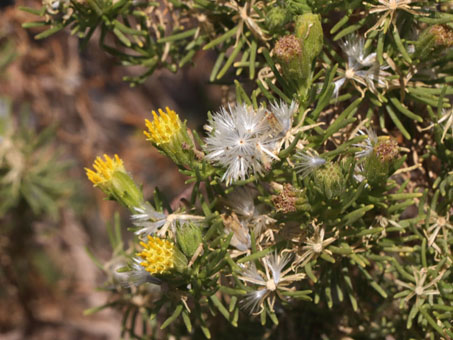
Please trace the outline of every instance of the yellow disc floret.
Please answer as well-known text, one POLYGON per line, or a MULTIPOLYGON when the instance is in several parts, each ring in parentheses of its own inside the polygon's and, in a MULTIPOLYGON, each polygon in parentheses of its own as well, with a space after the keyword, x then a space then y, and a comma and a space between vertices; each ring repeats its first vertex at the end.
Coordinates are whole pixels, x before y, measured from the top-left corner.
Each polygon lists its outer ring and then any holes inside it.
POLYGON ((115 154, 113 158, 110 158, 108 155, 104 154, 104 161, 101 157, 97 157, 93 164, 94 171, 85 167, 86 174, 89 180, 96 186, 100 185, 107 182, 111 181, 113 174, 117 171, 125 172, 122 160, 115 154))
POLYGON ((167 240, 157 237, 149 236, 148 234, 148 242, 139 242, 144 248, 144 250, 137 254, 144 260, 140 264, 151 274, 160 274, 164 273, 168 271, 174 267, 174 263, 175 245, 171 242, 167 240))
POLYGON ((166 113, 161 109, 158 110, 160 116, 158 116, 156 112, 152 110, 153 117, 154 117, 153 121, 145 120, 148 131, 144 131, 144 134, 148 137, 147 140, 149 140, 157 145, 168 143, 171 139, 181 128, 181 122, 179 116, 172 110, 166 107, 166 113))

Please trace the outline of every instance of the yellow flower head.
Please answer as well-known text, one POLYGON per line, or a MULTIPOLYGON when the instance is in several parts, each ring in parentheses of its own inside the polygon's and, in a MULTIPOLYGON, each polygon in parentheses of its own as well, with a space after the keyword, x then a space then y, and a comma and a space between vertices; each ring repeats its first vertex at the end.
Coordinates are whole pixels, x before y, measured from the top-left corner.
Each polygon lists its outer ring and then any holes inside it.
POLYGON ((179 116, 172 110, 166 107, 166 113, 161 109, 158 110, 160 116, 158 116, 154 110, 152 113, 154 118, 152 122, 146 119, 146 125, 149 131, 144 131, 144 134, 148 137, 147 140, 149 140, 157 145, 168 143, 171 139, 181 128, 181 122, 179 116))
POLYGON ((175 248, 175 244, 167 240, 157 237, 149 236, 148 234, 148 243, 140 242, 140 243, 144 248, 144 250, 137 254, 144 260, 140 263, 151 275, 156 274, 161 274, 166 272, 173 268, 175 264, 174 262, 175 248))
POLYGON ((125 172, 122 160, 115 154, 113 158, 110 158, 108 155, 104 154, 104 161, 101 157, 97 157, 93 164, 94 171, 85 167, 86 174, 89 180, 96 186, 100 185, 107 182, 111 181, 113 175, 116 171, 125 172))

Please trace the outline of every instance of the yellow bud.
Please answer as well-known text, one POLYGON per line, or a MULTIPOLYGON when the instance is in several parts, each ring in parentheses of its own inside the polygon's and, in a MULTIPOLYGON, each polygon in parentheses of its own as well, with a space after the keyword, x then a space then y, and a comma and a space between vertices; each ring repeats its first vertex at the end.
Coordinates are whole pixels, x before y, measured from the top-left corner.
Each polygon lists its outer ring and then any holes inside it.
POLYGON ((143 197, 141 191, 137 186, 133 180, 127 173, 124 167, 123 162, 116 154, 112 159, 108 155, 104 155, 104 161, 101 157, 97 157, 93 164, 93 170, 85 168, 87 177, 95 186, 100 188, 110 199, 113 199, 131 209, 140 205, 143 201, 143 197))
POLYGON ((152 122, 146 119, 145 121, 148 131, 144 131, 144 133, 148 138, 146 139, 157 145, 168 143, 171 141, 172 137, 180 131, 182 125, 179 116, 172 110, 166 107, 166 114, 162 109, 158 109, 159 117, 155 111, 152 112, 154 118, 152 122))
POLYGON ((110 158, 108 155, 104 154, 104 161, 101 157, 97 157, 93 164, 94 171, 85 167, 86 174, 88 178, 94 185, 94 186, 98 186, 111 181, 114 173, 118 171, 125 172, 122 160, 115 154, 113 158, 110 158))

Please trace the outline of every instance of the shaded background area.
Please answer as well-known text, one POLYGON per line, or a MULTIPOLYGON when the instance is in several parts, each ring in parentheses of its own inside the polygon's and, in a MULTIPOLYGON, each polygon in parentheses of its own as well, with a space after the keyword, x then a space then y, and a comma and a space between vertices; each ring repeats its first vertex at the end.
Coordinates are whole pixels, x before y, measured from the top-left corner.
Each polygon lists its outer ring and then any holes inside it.
POLYGON ((107 295, 95 289, 104 281, 103 274, 95 266, 87 254, 85 246, 101 259, 106 260, 110 258, 111 251, 105 228, 112 219, 115 211, 121 211, 123 232, 128 226, 128 213, 113 202, 105 201, 100 191, 93 188, 84 175, 84 167, 90 167, 95 157, 104 154, 118 154, 139 184, 143 184, 145 197, 150 197, 156 185, 171 198, 185 190, 184 179, 167 159, 160 155, 143 136, 144 118, 150 118, 150 111, 168 105, 186 119, 190 127, 200 129, 207 111, 218 107, 225 90, 218 86, 208 85, 206 70, 213 62, 209 53, 196 56, 196 66, 187 68, 177 74, 157 71, 142 87, 130 88, 121 78, 139 71, 121 66, 99 49, 94 38, 85 51, 79 51, 77 38, 65 31, 38 42, 33 37, 40 31, 36 29, 26 30, 20 26, 25 22, 36 20, 34 16, 19 10, 18 6, 40 7, 41 1, 2 1, 0 9, 0 98, 11 102, 14 121, 23 110, 29 112, 27 123, 29 128, 39 132, 50 126, 55 126, 55 136, 52 147, 62 160, 70 162, 64 177, 72 184, 71 194, 66 197, 55 218, 41 216, 18 223, 17 216, 28 214, 26 206, 17 206, 0 218, 0 305, 0 339, 119 339, 120 315, 111 310, 85 317, 82 311, 106 302, 107 295), (14 233, 4 233, 14 218, 14 233))

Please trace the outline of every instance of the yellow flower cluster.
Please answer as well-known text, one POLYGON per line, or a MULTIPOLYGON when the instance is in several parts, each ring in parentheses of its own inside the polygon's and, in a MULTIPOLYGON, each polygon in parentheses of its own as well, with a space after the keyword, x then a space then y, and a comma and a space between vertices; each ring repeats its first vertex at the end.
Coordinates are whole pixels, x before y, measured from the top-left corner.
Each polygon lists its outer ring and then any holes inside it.
POLYGON ((151 275, 156 274, 160 274, 164 273, 168 271, 174 267, 174 261, 175 245, 170 241, 148 235, 148 242, 139 242, 144 248, 144 250, 137 254, 144 260, 140 263, 151 275))
POLYGON ((113 158, 110 158, 108 155, 104 154, 104 161, 101 157, 97 157, 93 164, 94 171, 85 167, 86 174, 89 180, 96 186, 111 181, 113 174, 117 171, 126 172, 123 165, 123 161, 115 154, 113 158))
POLYGON ((181 122, 179 116, 172 110, 166 107, 166 113, 161 109, 158 110, 160 116, 159 117, 155 111, 152 112, 154 118, 152 122, 146 119, 146 125, 149 131, 144 131, 144 134, 148 137, 147 140, 149 140, 157 145, 168 143, 171 139, 181 128, 181 122))

